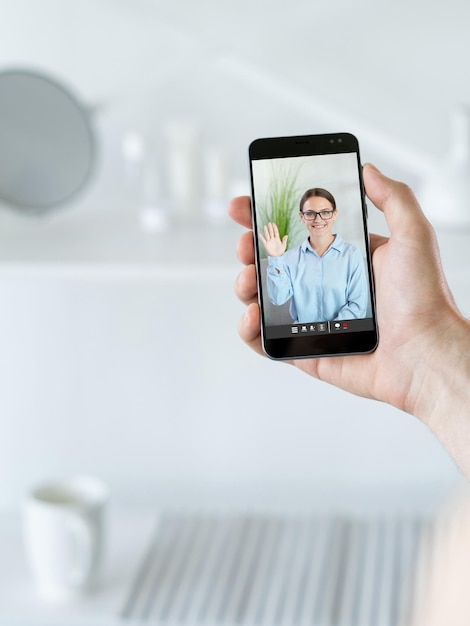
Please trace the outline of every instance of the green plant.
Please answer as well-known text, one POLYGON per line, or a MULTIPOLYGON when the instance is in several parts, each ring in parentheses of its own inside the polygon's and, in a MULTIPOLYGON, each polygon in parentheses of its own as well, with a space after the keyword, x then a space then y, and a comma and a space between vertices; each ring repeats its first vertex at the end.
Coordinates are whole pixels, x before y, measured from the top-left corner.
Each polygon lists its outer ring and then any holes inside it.
MULTIPOLYGON (((258 225, 261 232, 263 228, 270 221, 277 225, 281 240, 287 233, 288 237, 287 243, 287 250, 296 246, 305 234, 305 230, 298 216, 299 208, 299 201, 302 193, 299 189, 298 179, 301 166, 296 167, 291 163, 273 162, 270 183, 265 199, 257 203, 257 215, 258 225)), ((267 256, 263 246, 261 246, 261 254, 263 258, 267 256)))

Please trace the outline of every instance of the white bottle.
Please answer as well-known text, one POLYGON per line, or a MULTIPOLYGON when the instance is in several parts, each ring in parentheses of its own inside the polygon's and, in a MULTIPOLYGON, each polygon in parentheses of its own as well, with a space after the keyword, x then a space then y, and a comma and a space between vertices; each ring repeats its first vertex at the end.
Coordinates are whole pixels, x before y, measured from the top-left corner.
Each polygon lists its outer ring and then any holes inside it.
POLYGON ((430 171, 425 179, 419 198, 425 212, 428 217, 434 225, 443 227, 454 228, 470 227, 470 108, 462 106, 454 110, 451 121, 451 144, 449 152, 446 157, 442 160, 430 171))

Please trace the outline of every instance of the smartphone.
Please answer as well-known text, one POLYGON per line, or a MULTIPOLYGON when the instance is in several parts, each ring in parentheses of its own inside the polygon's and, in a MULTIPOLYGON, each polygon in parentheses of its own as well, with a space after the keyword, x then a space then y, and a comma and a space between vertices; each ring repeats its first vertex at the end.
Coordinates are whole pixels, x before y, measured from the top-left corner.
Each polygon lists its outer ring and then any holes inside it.
POLYGON ((252 200, 252 213, 263 348, 267 355, 274 359, 292 359, 369 353, 377 347, 378 339, 367 218, 367 213, 358 141, 351 133, 327 134, 256 139, 249 148, 252 200))

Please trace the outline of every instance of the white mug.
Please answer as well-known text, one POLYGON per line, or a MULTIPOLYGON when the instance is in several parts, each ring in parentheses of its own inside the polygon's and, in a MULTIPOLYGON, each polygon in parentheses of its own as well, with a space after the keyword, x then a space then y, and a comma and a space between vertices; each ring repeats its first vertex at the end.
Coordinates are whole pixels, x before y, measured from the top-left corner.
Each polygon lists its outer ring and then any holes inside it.
POLYGON ((95 478, 84 476, 77 476, 67 479, 47 482, 33 488, 26 499, 24 510, 24 523, 25 545, 33 576, 39 593, 42 598, 51 600, 65 598, 76 593, 91 589, 96 582, 102 559, 104 545, 104 518, 108 495, 106 484, 95 478))

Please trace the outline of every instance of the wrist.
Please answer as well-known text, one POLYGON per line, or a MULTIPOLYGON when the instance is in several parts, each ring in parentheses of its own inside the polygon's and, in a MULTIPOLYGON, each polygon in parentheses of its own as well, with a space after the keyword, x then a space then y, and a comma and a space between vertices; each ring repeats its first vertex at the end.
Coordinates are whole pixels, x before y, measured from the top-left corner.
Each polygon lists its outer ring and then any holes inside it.
POLYGON ((268 266, 272 268, 276 267, 281 268, 282 268, 284 263, 283 256, 284 255, 277 256, 269 255, 268 258, 268 266))

